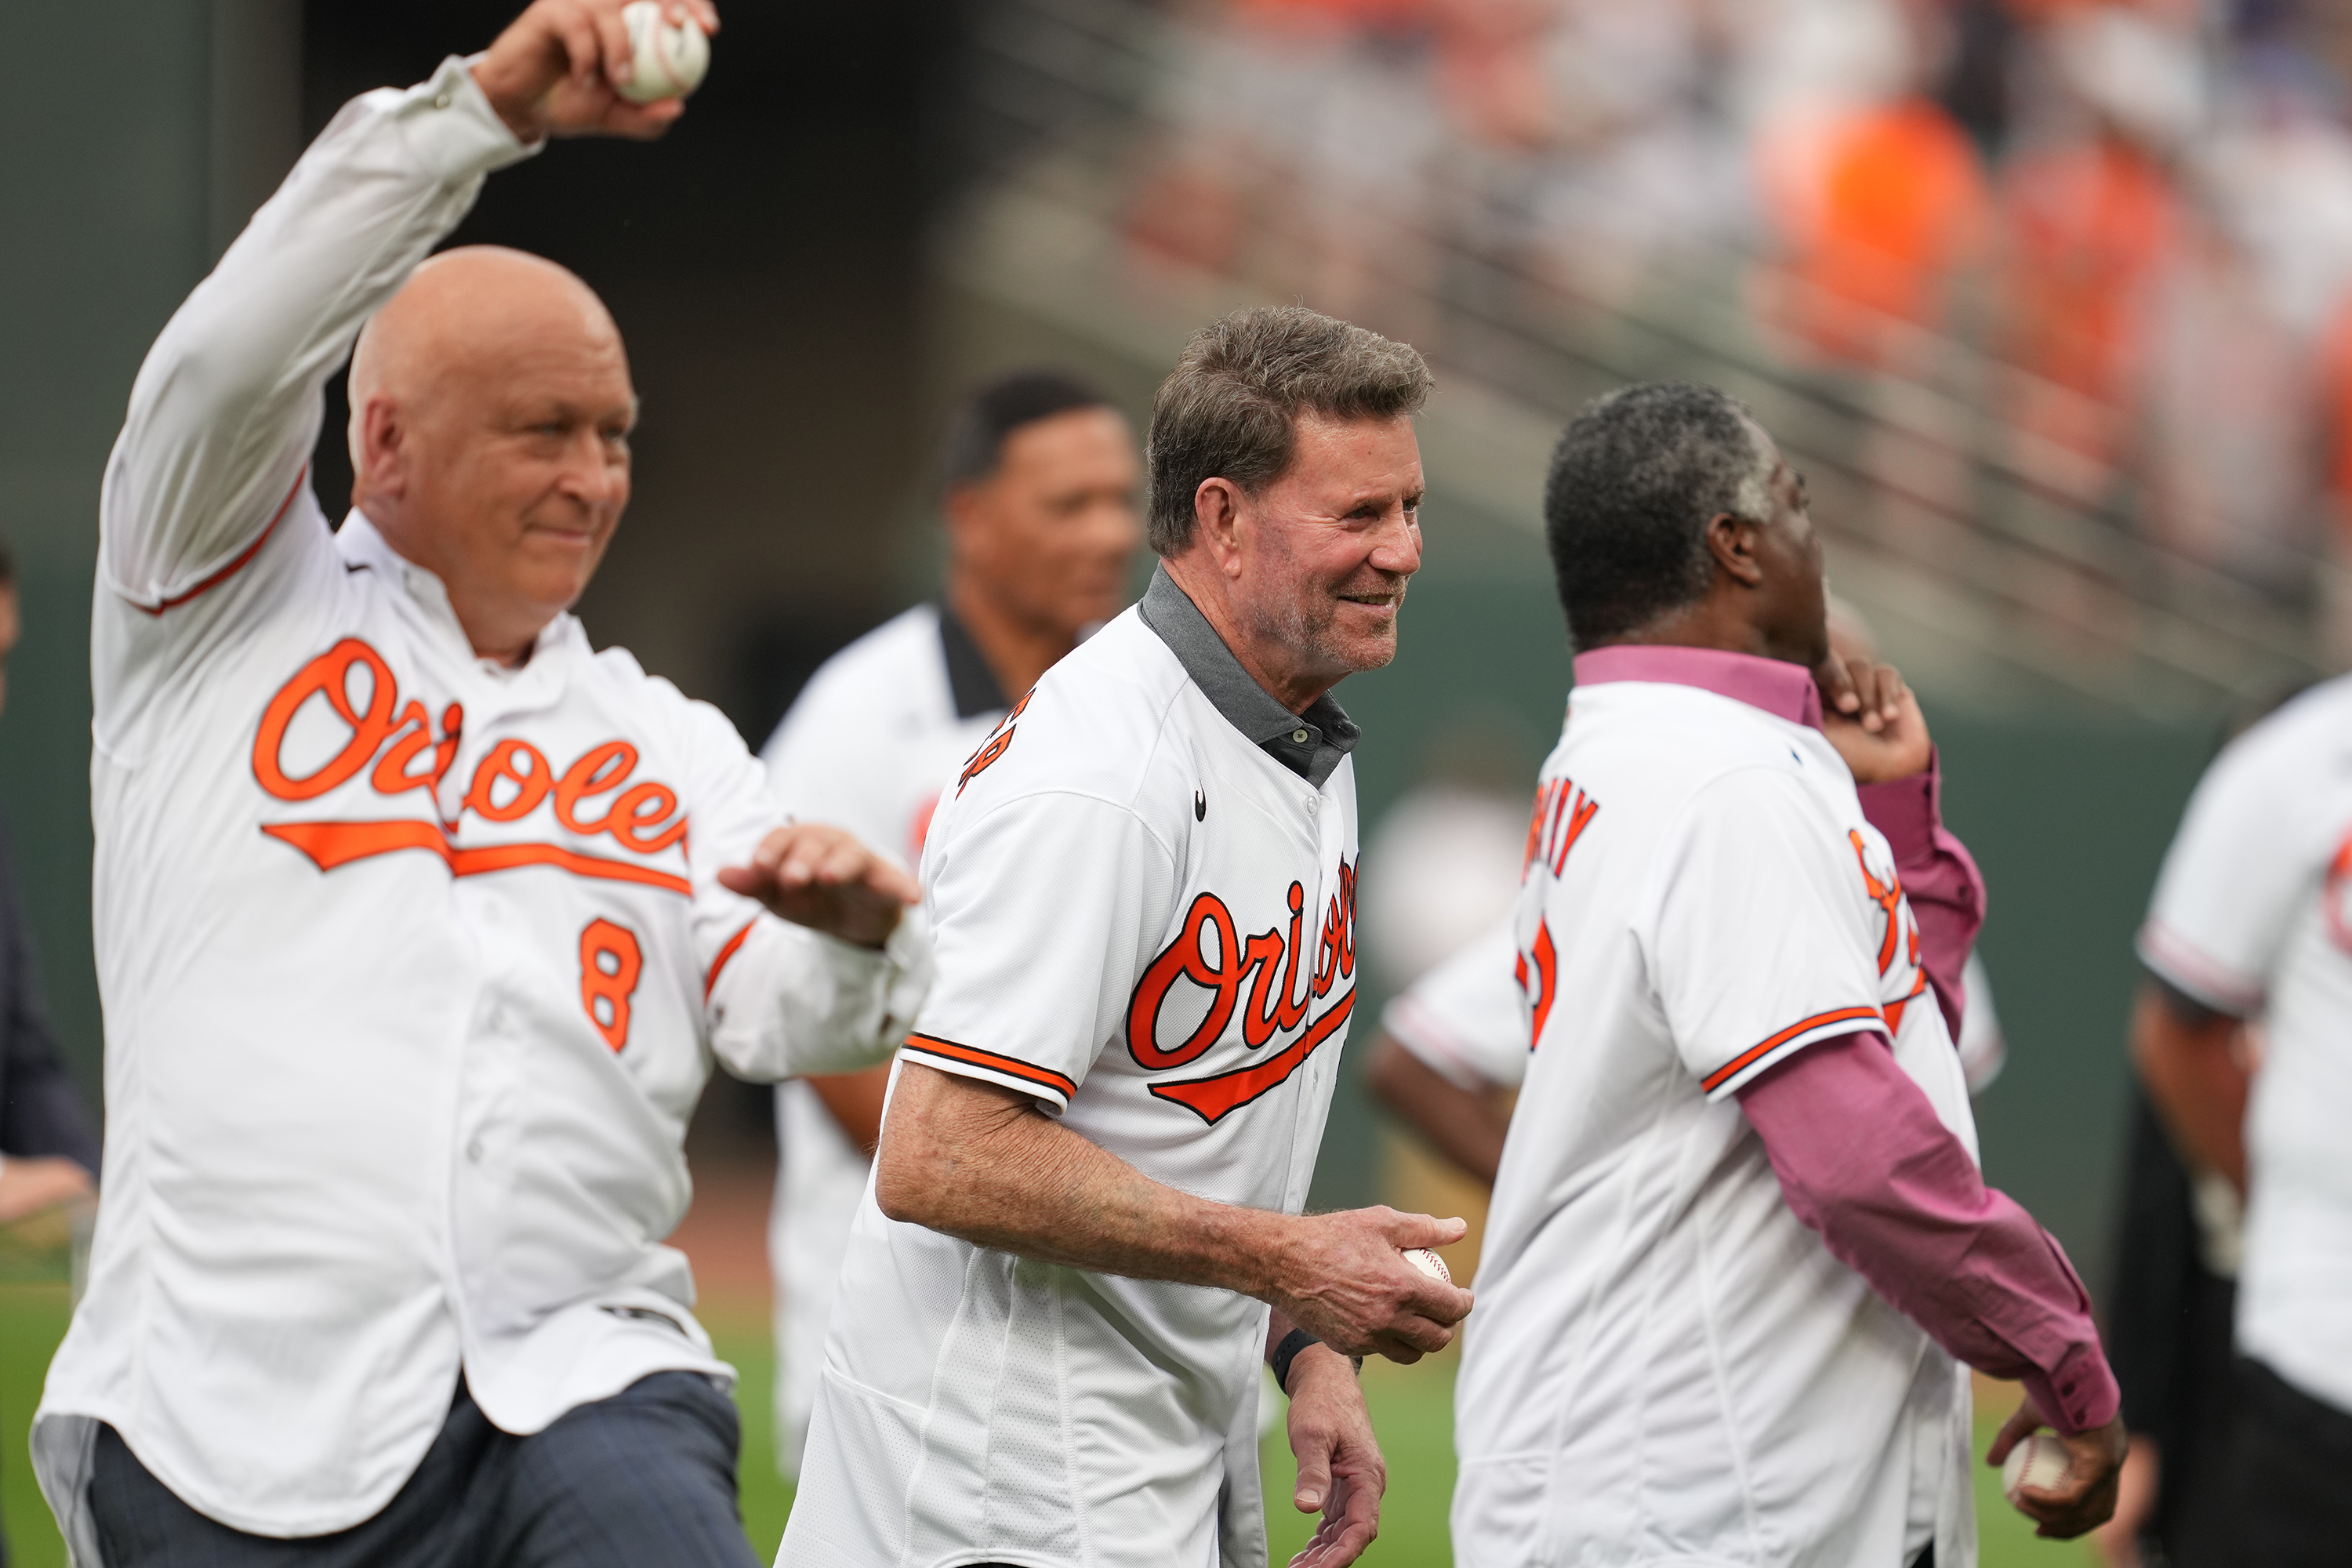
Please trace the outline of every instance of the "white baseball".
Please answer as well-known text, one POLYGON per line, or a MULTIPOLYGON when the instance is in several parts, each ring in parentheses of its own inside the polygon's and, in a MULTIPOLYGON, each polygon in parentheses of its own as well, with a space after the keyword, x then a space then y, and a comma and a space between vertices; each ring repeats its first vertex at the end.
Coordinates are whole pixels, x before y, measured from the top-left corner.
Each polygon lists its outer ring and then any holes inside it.
POLYGON ((1403 1255, 1407 1261, 1426 1275, 1442 1282, 1451 1283, 1450 1272, 1442 1258, 1433 1249, 1421 1247, 1403 1250, 1403 1255))
POLYGON ((662 0, 635 0, 621 12, 634 49, 630 79, 619 90, 634 102, 646 103, 689 95, 701 83, 709 64, 709 40, 698 24, 691 20, 673 24, 666 18, 662 0))
POLYGON ((2002 1467, 2002 1487, 2004 1494, 2014 1505, 2023 1486, 2047 1490, 2063 1483, 2070 1467, 2069 1452, 2058 1438, 2044 1433, 2034 1433, 2012 1448, 2002 1467))

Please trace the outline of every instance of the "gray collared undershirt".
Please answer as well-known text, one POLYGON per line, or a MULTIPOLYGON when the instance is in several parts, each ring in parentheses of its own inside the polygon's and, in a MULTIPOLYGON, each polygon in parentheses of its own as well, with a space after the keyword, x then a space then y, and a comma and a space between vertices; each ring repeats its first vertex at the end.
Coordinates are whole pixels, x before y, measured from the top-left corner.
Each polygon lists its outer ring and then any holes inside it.
POLYGON ((1360 737, 1360 731, 1327 691, 1301 715, 1293 713, 1268 693, 1242 666, 1210 623, 1162 566, 1157 567, 1138 610, 1143 621, 1173 652, 1188 674, 1220 713, 1245 737, 1283 765, 1319 789, 1360 737))

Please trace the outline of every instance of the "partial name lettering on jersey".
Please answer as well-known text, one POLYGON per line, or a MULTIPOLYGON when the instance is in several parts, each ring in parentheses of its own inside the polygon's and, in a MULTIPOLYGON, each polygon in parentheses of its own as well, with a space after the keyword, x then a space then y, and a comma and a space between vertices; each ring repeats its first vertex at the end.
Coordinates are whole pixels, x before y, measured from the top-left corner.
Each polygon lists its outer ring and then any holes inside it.
MULTIPOLYGON (((1600 803, 1567 777, 1541 780, 1536 795, 1523 855, 1522 887, 1536 877, 1557 880, 1563 877, 1570 854, 1601 808, 1600 803)), ((1517 953, 1514 975, 1526 1000, 1528 1049, 1538 1047, 1558 994, 1559 952, 1547 916, 1540 918, 1533 936, 1517 953)))

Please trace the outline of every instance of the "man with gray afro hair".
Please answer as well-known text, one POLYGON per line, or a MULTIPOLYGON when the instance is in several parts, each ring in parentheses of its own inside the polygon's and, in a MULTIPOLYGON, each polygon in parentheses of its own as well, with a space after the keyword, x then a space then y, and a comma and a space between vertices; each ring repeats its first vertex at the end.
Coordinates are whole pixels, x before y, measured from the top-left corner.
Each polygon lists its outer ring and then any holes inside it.
POLYGON ((1654 617, 1698 599, 1708 590, 1715 572, 1706 536, 1709 519, 1725 514, 1759 524, 1769 521, 1774 510, 1769 486, 1777 455, 1746 406, 1713 387, 1682 383, 1652 383, 1623 387, 1589 403, 1563 435, 1553 454, 1545 496, 1546 530, 1573 640, 1580 650, 1612 640, 1654 617))
POLYGON ((1955 1568, 1976 1561, 1969 1368, 2024 1388, 1986 1457, 1998 1465, 2030 1437, 2058 1458, 2008 1490, 2045 1538, 2083 1535, 2113 1513, 2126 1437, 2087 1293, 2059 1247, 2019 1204, 1985 1183, 1956 1040, 1967 1005, 1961 976, 1985 908, 1982 877, 1940 817, 1940 767, 1920 704, 1891 667, 1830 650, 1822 549, 1801 476, 1745 408, 1711 388, 1656 384, 1628 388, 1588 405, 1560 439, 1547 494, 1547 531, 1577 656, 1562 738, 1540 773, 1512 934, 1528 1018, 1527 1072, 1500 1159, 1477 1278, 1481 1305, 1458 1376, 1454 1560, 1495 1568, 1567 1563, 1741 1563, 1783 1568, 1955 1568))

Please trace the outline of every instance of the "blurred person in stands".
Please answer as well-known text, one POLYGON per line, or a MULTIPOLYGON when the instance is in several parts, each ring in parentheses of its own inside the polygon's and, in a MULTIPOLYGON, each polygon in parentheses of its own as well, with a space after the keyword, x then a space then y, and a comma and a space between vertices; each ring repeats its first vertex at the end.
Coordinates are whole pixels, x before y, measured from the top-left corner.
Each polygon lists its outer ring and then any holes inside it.
POLYGON ((1129 198, 1124 225, 1129 243, 1149 266, 1170 262, 1258 279, 1276 293, 1300 292, 1343 314, 1398 315, 1427 287, 1433 263, 1425 232, 1429 160, 1439 131, 1421 46, 1432 0, 1224 0, 1172 33, 1181 58, 1164 113, 1172 133, 1129 198))
MULTIPOLYGON (((941 472, 948 559, 943 592, 848 645, 814 674, 762 751, 779 802, 801 819, 835 824, 918 865, 931 815, 956 770, 1004 717, 1013 699, 1128 602, 1129 568, 1141 539, 1141 466, 1131 427, 1099 391, 1059 371, 1030 370, 1003 376, 975 391, 951 421, 941 472)), ((768 1241, 775 1282, 777 1463, 787 1479, 798 1476, 840 1264, 877 1140, 889 1065, 853 1074, 797 1079, 779 1086, 776 1109, 781 1163, 768 1241)))
POLYGON ((1980 255, 1990 233, 1990 201, 1979 154, 1963 126, 1929 94, 1954 46, 1948 19, 1933 0, 1780 0, 1744 17, 1743 96, 1753 135, 1756 180, 1765 217, 1777 237, 1778 255, 1753 279, 1758 318, 1798 356, 1832 363, 1918 373, 1927 369, 1919 331, 1944 329, 1955 280, 1980 255))
POLYGON ((2019 145, 2004 163, 2000 186, 1999 338, 2005 359, 2024 374, 2010 381, 2004 398, 2008 418, 2032 437, 2096 464, 2097 484, 2112 483, 2147 371, 2156 294, 2184 222, 2174 163, 2204 115, 2192 38, 2148 16, 2115 5, 2064 10, 2030 33, 2026 75, 2040 89, 2027 96, 2019 145))
POLYGON ((1633 7, 1608 0, 1439 0, 1435 34, 1437 92, 1452 130, 1440 195, 1473 243, 1491 253, 1525 260, 1572 291, 1607 300, 1628 298, 1661 282, 1654 269, 1704 242, 1744 237, 1751 218, 1743 150, 1733 127, 1713 102, 1708 72, 1719 28, 1707 0, 1664 0, 1633 7))
MULTIPOLYGON (((42 997, 37 967, 16 879, 12 847, 5 818, 0 816, 0 1230, 59 1208, 83 1205, 95 1194, 100 1147, 79 1089, 68 1071, 42 997)), ((0 542, 0 707, 5 707, 7 660, 21 637, 20 608, 13 557, 0 542)), ((0 1530, 0 1568, 8 1559, 5 1530, 0 1530)), ((0 1413, 11 1420, 23 1420, 22 1411, 0 1413)))
MULTIPOLYGON (((911 878, 835 827, 781 823, 760 767, 725 718, 590 638, 569 609, 585 590, 628 505, 638 404, 620 330, 588 285, 551 260, 494 247, 434 251, 471 209, 486 178, 566 135, 659 136, 684 107, 627 100, 632 53, 621 0, 536 0, 482 51, 346 104, 163 330, 139 372, 101 488, 91 635, 94 922, 110 1127, 87 1289, 51 1366, 31 1437, 38 1478, 77 1563, 751 1567, 735 1486, 740 1426, 681 1254, 663 1245, 688 1205, 686 1124, 716 1064, 752 1079, 846 1069, 886 1057, 922 1001, 929 952, 911 878), (331 526, 308 478, 328 378, 349 354, 352 509, 331 526)), ((670 0, 670 21, 716 29, 706 0, 670 0)))

